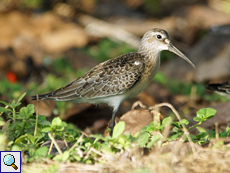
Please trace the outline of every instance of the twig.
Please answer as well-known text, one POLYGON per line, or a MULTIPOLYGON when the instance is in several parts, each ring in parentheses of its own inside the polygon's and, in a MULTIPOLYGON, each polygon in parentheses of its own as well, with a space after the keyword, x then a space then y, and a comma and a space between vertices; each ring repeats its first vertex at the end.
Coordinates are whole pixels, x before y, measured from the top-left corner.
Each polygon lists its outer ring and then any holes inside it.
POLYGON ((48 135, 54 144, 60 155, 62 156, 63 154, 60 148, 57 143, 49 131, 48 135))
POLYGON ((51 139, 51 144, 49 148, 48 154, 49 156, 51 152, 53 147, 53 141, 51 139))
MULTIPOLYGON (((69 152, 73 150, 77 145, 80 141, 81 143, 82 137, 83 139, 83 134, 82 134, 75 143, 69 150, 69 152)), ((80 143, 80 145, 81 145, 81 144, 80 143)))
POLYGON ((149 108, 149 109, 153 109, 165 106, 169 107, 171 109, 178 119, 182 126, 184 131, 184 133, 188 139, 189 142, 191 147, 194 154, 197 155, 196 151, 190 136, 189 137, 189 133, 187 129, 183 123, 182 124, 182 120, 179 114, 176 110, 171 104, 167 103, 160 103, 162 104, 158 104, 154 106, 150 107, 149 108))
POLYGON ((84 136, 89 137, 89 135, 82 131, 81 132, 84 136))
POLYGON ((64 142, 66 146, 67 148, 68 146, 68 144, 65 137, 64 132, 61 134, 63 134, 64 142))
POLYGON ((145 109, 146 107, 141 101, 137 101, 133 103, 131 110, 134 110, 137 106, 141 106, 140 107, 145 109))
POLYGON ((36 113, 36 117, 35 128, 34 135, 35 137, 37 132, 38 118, 38 95, 36 95, 37 100, 36 98, 37 102, 36 101, 37 106, 36 113))
POLYGON ((219 139, 219 135, 218 122, 215 122, 215 129, 216 135, 216 139, 219 139))
POLYGON ((90 35, 100 37, 107 37, 115 41, 121 41, 126 43, 130 45, 135 48, 138 48, 140 40, 139 38, 132 34, 120 28, 115 25, 98 19, 88 15, 81 15, 79 19, 80 22, 84 25, 85 25, 86 32, 90 35))

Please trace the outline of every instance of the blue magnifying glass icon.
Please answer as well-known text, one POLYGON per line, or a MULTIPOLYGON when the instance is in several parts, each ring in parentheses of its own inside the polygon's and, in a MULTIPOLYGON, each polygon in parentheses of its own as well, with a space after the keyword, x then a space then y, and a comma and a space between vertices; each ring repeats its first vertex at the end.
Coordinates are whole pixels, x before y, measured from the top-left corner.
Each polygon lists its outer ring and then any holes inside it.
POLYGON ((8 166, 12 166, 16 171, 18 168, 14 163, 15 163, 15 159, 13 155, 9 154, 8 154, 4 156, 3 160, 4 164, 8 166))

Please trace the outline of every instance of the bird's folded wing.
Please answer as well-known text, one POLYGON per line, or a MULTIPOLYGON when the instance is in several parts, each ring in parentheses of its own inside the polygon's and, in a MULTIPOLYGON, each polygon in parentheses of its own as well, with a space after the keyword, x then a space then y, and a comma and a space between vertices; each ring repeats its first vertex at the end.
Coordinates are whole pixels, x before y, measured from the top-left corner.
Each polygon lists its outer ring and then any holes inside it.
POLYGON ((116 58, 112 59, 100 64, 92 69, 81 77, 66 86, 55 91, 49 94, 48 98, 67 101, 76 99, 80 97, 85 98, 90 98, 90 99, 109 96, 120 94, 124 93, 124 92, 129 90, 136 85, 139 81, 141 77, 142 72, 144 69, 144 65, 143 57, 138 53, 127 53, 116 58))

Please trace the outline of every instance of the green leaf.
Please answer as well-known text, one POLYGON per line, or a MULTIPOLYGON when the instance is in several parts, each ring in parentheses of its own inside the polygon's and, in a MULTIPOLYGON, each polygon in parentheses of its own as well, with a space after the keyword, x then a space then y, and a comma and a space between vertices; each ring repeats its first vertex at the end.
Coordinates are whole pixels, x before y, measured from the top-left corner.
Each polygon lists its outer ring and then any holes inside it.
MULTIPOLYGON (((180 122, 172 122, 172 125, 178 128, 182 128, 182 126, 180 122)), ((182 119, 181 121, 186 127, 189 123, 189 121, 185 119, 182 119)))
POLYGON ((184 125, 187 126, 189 123, 190 122, 186 119, 183 119, 181 120, 184 125))
POLYGON ((26 94, 26 92, 22 94, 19 98, 17 102, 18 103, 21 101, 26 94))
POLYGON ((225 130, 228 134, 230 131, 230 125, 228 125, 225 130))
POLYGON ((29 135, 28 133, 28 141, 30 141, 30 143, 35 144, 36 142, 36 137, 32 135, 29 135))
POLYGON ((144 132, 144 131, 147 132, 152 132, 157 130, 158 129, 154 126, 154 122, 153 120, 150 124, 143 127, 142 127, 141 131, 144 132))
POLYGON ((196 117, 194 117, 193 120, 197 122, 201 122, 202 120, 202 118, 196 117))
POLYGON ((58 117, 57 117, 53 119, 51 125, 52 126, 61 126, 62 124, 62 120, 58 117))
POLYGON ((44 146, 43 146, 39 148, 35 151, 34 155, 36 156, 45 157, 47 155, 48 151, 48 147, 44 146))
POLYGON ((52 131, 52 128, 50 127, 46 127, 41 130, 43 132, 48 132, 52 131))
POLYGON ((62 121, 61 126, 63 127, 67 127, 68 124, 67 123, 62 121))
POLYGON ((0 126, 2 126, 6 123, 4 121, 0 120, 0 126))
POLYGON ((199 132, 206 132, 206 130, 204 128, 200 127, 196 127, 199 132))
POLYGON ((0 101, 0 103, 1 103, 7 106, 8 105, 10 104, 3 101, 0 101))
POLYGON ((65 151, 62 156, 62 161, 67 161, 69 157, 70 154, 69 151, 65 151))
POLYGON ((119 123, 115 125, 112 136, 113 139, 117 138, 122 134, 125 129, 125 122, 121 121, 119 123))
POLYGON ((204 109, 199 109, 201 110, 197 111, 197 118, 198 116, 201 120, 199 121, 203 121, 202 122, 213 117, 213 115, 214 117, 217 111, 215 109, 211 108, 202 108, 204 109))
POLYGON ((170 138, 167 140, 170 141, 178 139, 178 137, 182 136, 178 133, 174 133, 172 134, 171 134, 170 138))
POLYGON ((16 107, 16 103, 14 99, 10 105, 13 109, 14 108, 16 107))
POLYGON ((50 126, 48 125, 52 124, 48 121, 47 121, 45 116, 44 115, 40 115, 39 117, 38 115, 38 124, 50 126))
POLYGON ((9 131, 10 122, 11 124, 11 119, 9 119, 9 120, 5 122, 4 126, 2 128, 1 132, 2 134, 7 133, 8 129, 9 131))
POLYGON ((58 172, 59 168, 59 165, 57 164, 55 165, 51 165, 48 167, 49 168, 44 171, 46 173, 54 173, 58 172))
POLYGON ((16 103, 14 99, 10 105, 8 105, 12 108, 15 108, 21 104, 22 103, 18 102, 16 103))
POLYGON ((178 128, 182 128, 181 123, 179 122, 172 122, 172 125, 178 128))
POLYGON ((163 119, 162 123, 163 127, 168 126, 166 125, 171 125, 172 121, 172 118, 170 117, 166 117, 168 118, 163 119))
MULTIPOLYGON (((62 131, 66 128, 62 127, 58 127, 60 128, 55 128, 56 131, 62 131)), ((54 129, 53 128, 53 130, 54 130, 54 129)))
POLYGON ((200 132, 197 136, 196 134, 196 138, 202 141, 204 141, 208 139, 209 135, 207 132, 200 132))
POLYGON ((126 134, 124 135, 128 141, 133 142, 134 142, 136 138, 134 137, 130 134, 126 134))
POLYGON ((123 136, 121 136, 118 140, 119 143, 124 147, 126 142, 127 142, 126 138, 123 136))
POLYGON ((150 148, 157 142, 161 139, 161 136, 158 134, 154 135, 153 135, 150 142, 147 144, 147 148, 150 148))
POLYGON ((88 159, 84 162, 87 164, 92 164, 93 163, 91 159, 88 159))
POLYGON ((2 107, 0 107, 0 113, 3 112, 11 111, 12 110, 2 107))
POLYGON ((62 156, 60 155, 56 155, 53 159, 54 161, 61 162, 62 160, 62 156))
POLYGON ((146 145, 145 144, 148 142, 149 138, 149 134, 146 132, 143 132, 139 133, 139 134, 137 138, 137 142, 141 148, 142 147, 146 145))
POLYGON ((108 144, 102 144, 101 149, 100 150, 104 153, 112 153, 112 149, 109 145, 108 147, 108 144))
POLYGON ((25 117, 27 118, 25 119, 28 119, 33 115, 34 111, 34 105, 33 104, 29 104, 29 105, 26 106, 28 107, 22 107, 20 110, 20 114, 24 116, 25 117))
POLYGON ((21 151, 20 147, 17 145, 13 145, 11 149, 11 151, 21 151))
POLYGON ((26 135, 23 135, 19 137, 15 140, 15 144, 19 144, 23 143, 24 139, 26 141, 28 141, 28 140, 34 144, 35 143, 35 139, 33 135, 28 134, 24 134, 26 135))
POLYGON ((73 156, 76 160, 76 161, 80 162, 81 161, 81 157, 75 154, 73 156))

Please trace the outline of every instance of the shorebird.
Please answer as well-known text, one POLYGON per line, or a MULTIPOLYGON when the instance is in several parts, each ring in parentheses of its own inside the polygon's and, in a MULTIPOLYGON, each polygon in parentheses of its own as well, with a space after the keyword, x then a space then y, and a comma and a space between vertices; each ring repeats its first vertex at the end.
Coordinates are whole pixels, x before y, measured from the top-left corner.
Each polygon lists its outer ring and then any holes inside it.
POLYGON ((227 81, 222 83, 208 84, 206 87, 206 89, 215 91, 217 93, 220 95, 224 96, 230 99, 230 81, 227 81))
POLYGON ((137 52, 133 52, 124 54, 113 59, 108 60, 99 64, 77 79, 71 83, 55 91, 45 94, 35 96, 31 96, 33 100, 37 100, 37 98, 42 100, 47 99, 52 99, 58 101, 67 101, 79 103, 86 103, 84 102, 95 104, 105 103, 113 108, 112 118, 109 126, 110 130, 110 135, 112 135, 115 123, 115 119, 116 113, 120 105, 123 101, 131 98, 137 95, 149 85, 153 78, 156 74, 159 68, 160 64, 160 52, 164 50, 168 50, 174 53, 182 58, 191 64, 195 69, 195 65, 181 52, 172 44, 166 31, 162 29, 155 28, 146 32, 141 40, 139 48, 137 52))

